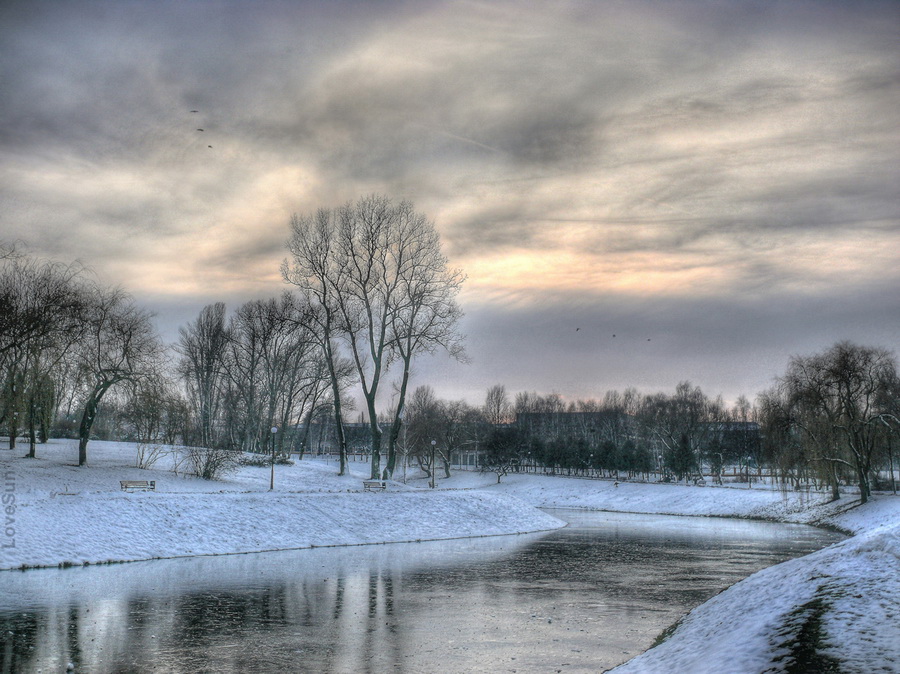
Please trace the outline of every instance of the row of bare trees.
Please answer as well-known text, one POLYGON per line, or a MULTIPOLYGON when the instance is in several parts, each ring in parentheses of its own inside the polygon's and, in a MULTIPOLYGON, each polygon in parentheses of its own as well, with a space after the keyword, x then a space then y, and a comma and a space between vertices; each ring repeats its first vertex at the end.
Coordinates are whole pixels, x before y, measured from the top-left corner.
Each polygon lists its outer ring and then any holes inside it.
POLYGON ((369 196, 337 208, 291 218, 290 257, 282 265, 283 278, 294 289, 278 298, 247 302, 227 318, 224 303, 211 304, 180 331, 174 375, 165 376, 168 360, 147 313, 139 309, 122 290, 102 288, 80 268, 32 259, 7 246, 0 251, 0 365, 4 390, 0 420, 14 445, 24 423, 30 428, 33 454, 35 437, 54 417, 72 417, 73 407, 80 409, 80 463, 86 463, 86 446, 95 422, 104 413, 142 439, 179 436, 183 442, 209 448, 255 451, 268 447, 283 449, 286 441, 304 444, 303 434, 284 431, 305 426, 324 409, 332 409, 341 447, 341 473, 347 463, 342 421, 350 387, 358 384, 370 423, 373 478, 380 469, 382 452, 386 449, 385 477, 393 473, 412 363, 417 355, 446 349, 452 357, 465 358, 457 327, 461 312, 456 300, 464 276, 448 266, 434 224, 405 201, 396 204, 384 196, 369 196), (384 442, 377 400, 389 375, 397 374, 395 399, 384 442))
POLYGON ((47 439, 51 422, 63 413, 78 414, 79 466, 87 463, 87 445, 101 403, 110 391, 119 388, 129 388, 134 392, 159 380, 164 351, 148 313, 138 308, 124 290, 99 285, 82 267, 37 259, 11 246, 5 246, 0 255, 0 379, 3 387, 0 399, 0 424, 6 429, 11 449, 15 448, 16 438, 24 432, 29 437, 29 456, 34 457, 36 441, 47 439))
POLYGON ((520 392, 511 400, 504 385, 496 385, 487 390, 482 407, 438 398, 430 385, 416 388, 409 400, 398 449, 416 462, 429 478, 442 465, 445 477, 449 475, 453 457, 470 466, 477 460, 477 466, 503 474, 512 470, 540 470, 545 472, 575 474, 664 472, 680 479, 700 473, 702 463, 715 472, 721 471, 723 461, 756 459, 759 451, 759 433, 744 433, 751 424, 752 409, 744 398, 731 408, 726 408, 720 399, 711 400, 697 387, 683 381, 673 394, 642 395, 633 389, 608 392, 602 401, 579 400, 566 403, 559 394, 541 395, 531 392, 520 392))
POLYGON ((559 394, 540 395, 529 391, 517 393, 512 400, 502 384, 488 389, 477 422, 482 428, 468 432, 469 442, 481 441, 481 466, 507 473, 513 465, 518 470, 534 469, 564 474, 639 474, 660 473, 678 479, 697 477, 705 470, 720 477, 723 463, 740 463, 744 466, 762 461, 760 439, 753 406, 743 397, 728 408, 719 397, 711 398, 689 382, 681 382, 672 393, 641 394, 635 389, 608 392, 602 400, 578 400, 566 402, 559 394))
MULTIPOLYGON (((286 442, 302 443, 302 434, 286 434, 285 430, 302 423, 308 431, 310 419, 322 405, 331 404, 329 374, 321 352, 311 309, 296 296, 286 292, 280 298, 250 301, 241 306, 227 320, 225 304, 218 303, 204 307, 196 320, 181 328, 176 350, 179 355, 177 371, 184 384, 191 422, 185 432, 185 442, 203 447, 258 452, 270 449, 274 452, 302 451, 302 447, 285 447, 286 442), (273 437, 272 428, 278 429, 273 437)), ((346 387, 346 366, 339 366, 339 390, 346 387)))
POLYGON ((797 487, 810 481, 830 487, 836 499, 841 484, 856 483, 863 501, 869 498, 873 483, 884 472, 893 486, 895 471, 894 449, 900 444, 900 383, 895 356, 885 349, 840 342, 820 354, 792 357, 784 375, 768 390, 760 394, 755 406, 742 396, 729 408, 720 397, 711 398, 687 381, 679 384, 673 393, 641 394, 633 389, 608 392, 602 401, 575 401, 567 403, 557 394, 518 393, 512 403, 503 386, 492 387, 487 393, 483 414, 496 431, 498 423, 512 425, 513 429, 500 429, 486 444, 485 465, 532 464, 553 471, 579 472, 600 471, 638 473, 660 472, 681 479, 711 474, 720 478, 724 464, 738 466, 749 479, 751 465, 760 473, 764 466, 783 483, 797 487))

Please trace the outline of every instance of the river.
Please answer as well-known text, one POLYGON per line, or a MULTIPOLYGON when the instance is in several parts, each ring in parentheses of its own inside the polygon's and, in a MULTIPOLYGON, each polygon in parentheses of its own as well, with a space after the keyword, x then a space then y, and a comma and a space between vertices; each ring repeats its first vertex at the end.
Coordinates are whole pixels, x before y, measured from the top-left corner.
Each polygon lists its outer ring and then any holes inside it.
POLYGON ((477 539, 319 549, 226 556, 185 558, 104 566, 0 572, 0 633, 2 672, 72 671, 96 674, 119 672, 598 672, 622 662, 650 647, 657 636, 691 608, 761 568, 817 550, 843 537, 807 526, 712 518, 696 518, 569 511, 549 511, 570 523, 567 528, 545 533, 477 539))

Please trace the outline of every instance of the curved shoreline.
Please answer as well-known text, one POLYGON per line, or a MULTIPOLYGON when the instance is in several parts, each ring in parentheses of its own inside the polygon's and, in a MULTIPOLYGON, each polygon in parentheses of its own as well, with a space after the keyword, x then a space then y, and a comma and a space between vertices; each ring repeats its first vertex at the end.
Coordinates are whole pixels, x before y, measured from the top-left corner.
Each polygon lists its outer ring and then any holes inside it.
MULTIPOLYGON (((900 629, 895 618, 900 608, 896 592, 900 561, 900 527, 896 524, 860 528, 836 516, 825 516, 809 523, 850 534, 849 538, 811 554, 764 569, 739 582, 689 612, 662 633, 651 649, 608 671, 620 673, 668 674, 672 671, 754 673, 792 668, 796 671, 827 671, 868 672, 900 660, 900 629)), ((892 498, 891 509, 897 513, 897 498, 892 498)))
POLYGON ((433 494, 410 491, 381 493, 269 493, 263 492, 200 494, 146 493, 125 495, 98 493, 62 498, 39 498, 17 507, 17 524, 22 529, 14 548, 4 548, 0 568, 6 570, 79 566, 183 557, 236 554, 322 547, 362 545, 522 534, 562 527, 565 523, 512 496, 501 494, 445 491, 433 494), (371 523, 373 517, 387 518, 389 522, 371 523))

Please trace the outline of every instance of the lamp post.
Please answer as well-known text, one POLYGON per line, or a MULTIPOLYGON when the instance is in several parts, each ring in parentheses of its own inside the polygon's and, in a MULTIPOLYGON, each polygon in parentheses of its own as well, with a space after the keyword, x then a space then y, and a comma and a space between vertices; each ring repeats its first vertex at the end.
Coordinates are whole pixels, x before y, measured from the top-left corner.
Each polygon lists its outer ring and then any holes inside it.
POLYGON ((435 488, 435 477, 436 469, 435 456, 436 440, 431 440, 431 447, 432 448, 431 455, 431 489, 435 488))
POLYGON ((275 441, 275 437, 278 431, 278 427, 274 426, 271 428, 272 438, 272 450, 271 463, 270 486, 270 491, 274 489, 274 477, 275 453, 275 449, 276 445, 275 441))

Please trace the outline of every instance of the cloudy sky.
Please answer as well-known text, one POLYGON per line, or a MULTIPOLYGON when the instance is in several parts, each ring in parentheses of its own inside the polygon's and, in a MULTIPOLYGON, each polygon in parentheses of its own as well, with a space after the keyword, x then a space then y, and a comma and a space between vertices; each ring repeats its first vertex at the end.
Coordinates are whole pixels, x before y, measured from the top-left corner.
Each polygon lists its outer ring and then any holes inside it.
POLYGON ((0 4, 0 238, 23 240, 34 254, 87 263, 104 281, 121 284, 155 313, 168 340, 207 303, 224 300, 232 309, 245 300, 279 293, 289 217, 373 193, 411 200, 436 223, 449 261, 469 275, 461 300, 471 365, 459 366, 442 359, 420 363, 414 384, 431 383, 442 397, 480 400, 491 383, 574 398, 600 397, 607 389, 669 390, 686 378, 712 394, 754 396, 782 372, 791 354, 815 352, 842 338, 897 350, 900 345, 900 4, 893 2, 586 1, 582 2, 52 2, 30 0, 0 4))

